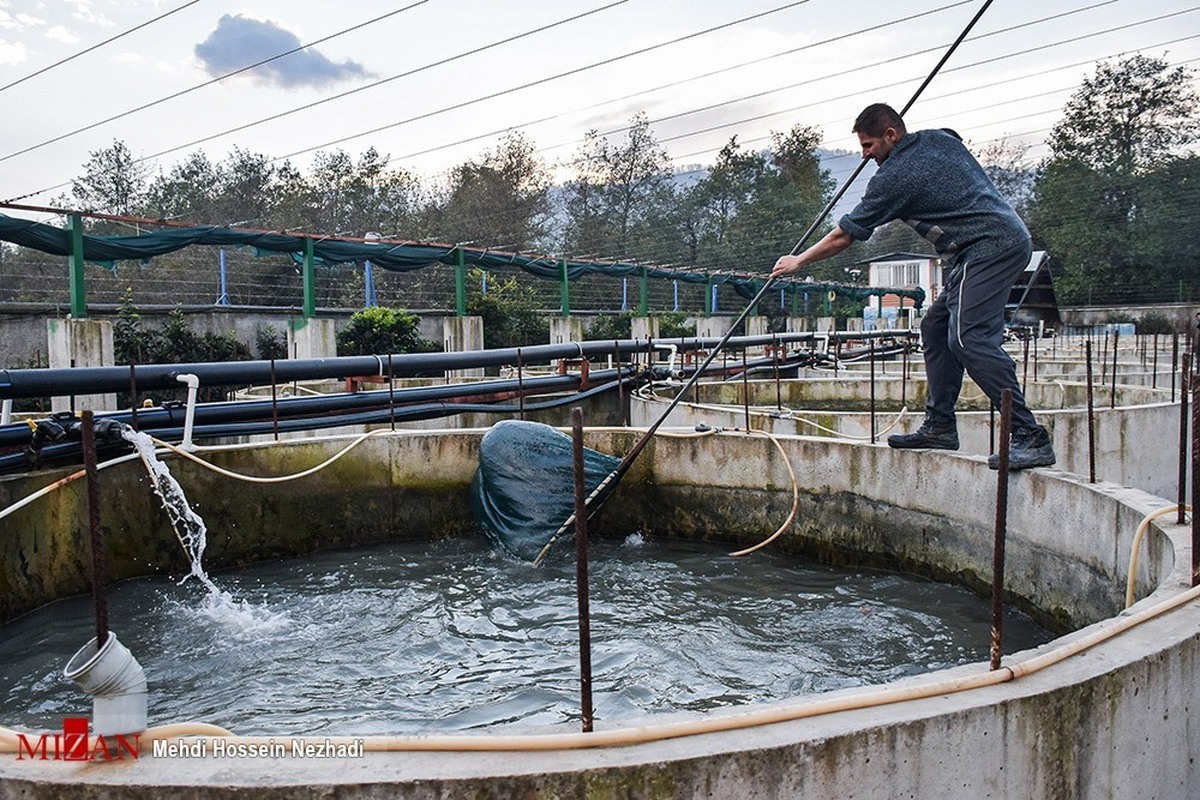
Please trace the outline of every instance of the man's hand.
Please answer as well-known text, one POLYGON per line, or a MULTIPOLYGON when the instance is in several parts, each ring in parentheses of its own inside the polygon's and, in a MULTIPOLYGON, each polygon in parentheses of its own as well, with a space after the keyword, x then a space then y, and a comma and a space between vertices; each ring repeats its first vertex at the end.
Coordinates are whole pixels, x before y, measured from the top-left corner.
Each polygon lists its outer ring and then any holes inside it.
POLYGON ((788 254, 780 257, 777 261, 770 275, 771 280, 800 271, 803 266, 800 256, 788 254))

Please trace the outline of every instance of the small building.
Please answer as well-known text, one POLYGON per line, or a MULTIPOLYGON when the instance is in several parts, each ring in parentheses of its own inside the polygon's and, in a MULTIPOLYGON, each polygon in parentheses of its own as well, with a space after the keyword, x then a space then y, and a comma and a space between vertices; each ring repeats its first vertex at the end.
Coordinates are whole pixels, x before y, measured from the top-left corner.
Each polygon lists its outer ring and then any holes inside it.
POLYGON ((1027 326, 1037 329, 1039 336, 1047 329, 1057 330, 1062 323, 1051 274, 1049 268, 1049 255, 1044 251, 1033 252, 1029 263, 1012 288, 1005 310, 1006 323, 1013 326, 1027 326))
MULTIPOLYGON (((868 265, 868 285, 874 287, 887 287, 909 289, 920 287, 925 293, 925 309, 936 298, 944 285, 944 269, 942 259, 936 255, 901 252, 895 252, 873 257, 858 263, 868 265)), ((885 320, 887 327, 895 327, 899 318, 904 315, 910 323, 915 310, 914 300, 894 294, 880 295, 875 308, 864 309, 864 318, 885 320)))

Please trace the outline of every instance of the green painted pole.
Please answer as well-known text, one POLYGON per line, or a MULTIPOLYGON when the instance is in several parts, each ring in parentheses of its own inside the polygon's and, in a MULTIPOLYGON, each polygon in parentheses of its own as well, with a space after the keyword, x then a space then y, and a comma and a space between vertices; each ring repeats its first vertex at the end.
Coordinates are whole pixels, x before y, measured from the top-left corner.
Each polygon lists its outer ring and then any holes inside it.
POLYGON ((306 237, 304 241, 303 288, 303 314, 305 319, 315 319, 315 279, 313 241, 310 237, 306 237))
POLYGON ((565 318, 570 316, 570 302, 569 289, 567 260, 563 259, 561 263, 561 316, 565 318))
POLYGON ((639 300, 639 315, 644 316, 648 315, 648 268, 642 267, 640 273, 639 300))
POLYGON ((465 256, 464 252, 461 248, 456 251, 455 274, 455 279, 456 315, 460 317, 465 317, 467 313, 467 301, 465 256))
POLYGON ((87 309, 85 283, 83 237, 83 226, 81 214, 73 213, 69 217, 69 226, 71 238, 71 252, 69 264, 69 284, 71 303, 71 314, 73 318, 82 319, 87 317, 87 309))

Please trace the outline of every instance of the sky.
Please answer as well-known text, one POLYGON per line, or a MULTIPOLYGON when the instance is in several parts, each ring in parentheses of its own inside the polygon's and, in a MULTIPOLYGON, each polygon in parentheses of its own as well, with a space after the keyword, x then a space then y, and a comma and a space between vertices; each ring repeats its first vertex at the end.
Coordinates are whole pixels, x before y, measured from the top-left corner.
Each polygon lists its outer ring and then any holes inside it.
MULTIPOLYGON (((370 147, 389 157, 391 165, 431 179, 498 146, 506 132, 521 131, 545 162, 564 176, 588 130, 620 142, 633 115, 643 113, 676 166, 707 165, 734 135, 745 148, 765 148, 772 134, 802 123, 820 130, 825 148, 853 150, 852 121, 862 106, 881 100, 901 109, 979 10, 984 0, 740 0, 435 0, 318 2, 314 0, 260 0, 252 4, 210 0, 0 0, 0 102, 7 111, 0 133, 0 200, 43 206, 65 193, 92 153, 122 141, 153 176, 200 149, 216 163, 238 148, 307 170, 315 153, 342 150, 356 159, 370 147)), ((1138 52, 1197 69, 1200 63, 1200 5, 1182 0, 995 0, 905 117, 910 128, 952 127, 977 150, 1000 141, 1026 148, 1031 163, 1045 156, 1044 139, 1096 63, 1138 52)), ((854 156, 827 162, 839 182, 859 161, 854 156)))

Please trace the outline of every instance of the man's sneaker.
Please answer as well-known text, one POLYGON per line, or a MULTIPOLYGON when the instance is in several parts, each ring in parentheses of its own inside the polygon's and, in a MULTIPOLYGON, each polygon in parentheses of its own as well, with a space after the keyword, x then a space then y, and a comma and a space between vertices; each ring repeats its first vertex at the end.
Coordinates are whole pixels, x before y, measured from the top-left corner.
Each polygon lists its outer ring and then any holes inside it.
MULTIPOLYGON (((1008 466, 1009 470, 1018 470, 1036 467, 1054 465, 1056 458, 1047 430, 1039 427, 1014 431, 1011 435, 1008 466)), ((988 459, 988 467, 995 470, 999 470, 999 454, 991 454, 988 459)))
POLYGON ((890 447, 898 449, 915 449, 920 448, 950 450, 957 450, 959 446, 956 425, 952 422, 937 421, 928 416, 916 432, 905 434, 894 434, 888 437, 887 442, 890 447))

